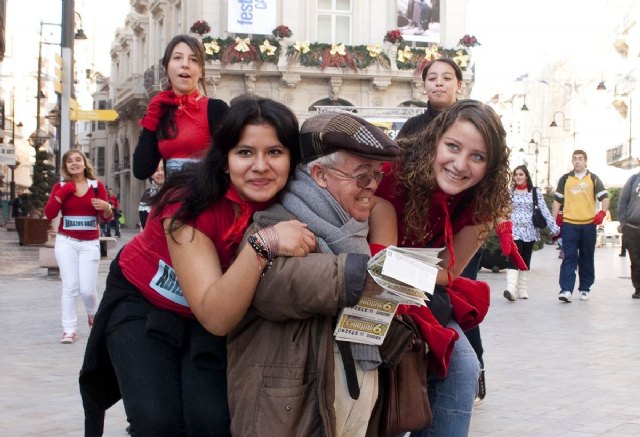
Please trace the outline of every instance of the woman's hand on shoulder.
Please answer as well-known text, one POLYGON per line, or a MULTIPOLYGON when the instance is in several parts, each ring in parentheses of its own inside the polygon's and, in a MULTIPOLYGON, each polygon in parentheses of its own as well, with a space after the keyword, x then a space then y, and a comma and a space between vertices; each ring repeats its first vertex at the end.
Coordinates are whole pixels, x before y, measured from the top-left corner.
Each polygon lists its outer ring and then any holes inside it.
POLYGON ((291 220, 278 223, 274 227, 278 237, 278 251, 277 255, 282 256, 305 256, 306 254, 315 250, 316 244, 315 235, 308 229, 307 225, 297 220, 291 220))

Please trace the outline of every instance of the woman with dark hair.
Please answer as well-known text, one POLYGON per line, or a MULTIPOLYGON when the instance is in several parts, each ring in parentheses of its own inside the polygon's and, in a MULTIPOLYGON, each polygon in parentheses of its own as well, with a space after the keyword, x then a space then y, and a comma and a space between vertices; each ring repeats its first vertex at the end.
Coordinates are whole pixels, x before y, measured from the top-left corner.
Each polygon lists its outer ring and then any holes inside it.
POLYGON ((189 35, 177 35, 168 44, 161 62, 168 79, 168 89, 160 92, 151 98, 145 115, 139 123, 143 128, 134 154, 133 165, 134 176, 139 179, 148 179, 156 170, 161 159, 164 160, 167 177, 187 163, 192 163, 202 158, 210 144, 212 135, 223 119, 228 109, 228 105, 220 99, 211 99, 202 94, 198 84, 206 95, 206 87, 204 75, 205 66, 205 53, 201 41, 189 35))
POLYGON ((457 99, 457 95, 461 90, 463 82, 463 77, 461 69, 452 59, 443 57, 434 60, 428 63, 421 72, 421 76, 424 83, 424 92, 428 99, 427 106, 427 110, 423 113, 408 119, 402 127, 398 134, 398 138, 407 137, 413 135, 426 128, 439 113, 452 105, 457 99))
POLYGON ((225 335, 244 315, 252 300, 258 281, 275 256, 303 256, 315 247, 315 237, 299 220, 287 221, 257 231, 250 236, 248 244, 238 251, 239 244, 254 212, 266 208, 285 185, 299 159, 298 123, 293 113, 283 105, 270 99, 248 97, 234 101, 204 158, 190 172, 178 172, 166 182, 153 201, 153 206, 144 231, 133 238, 112 262, 103 299, 95 319, 96 323, 88 344, 80 381, 86 420, 86 435, 101 435, 105 410, 122 397, 128 420, 136 435, 153 436, 162 435, 229 436, 229 414, 227 402, 225 335))
POLYGON ((78 293, 82 298, 87 312, 89 328, 93 325, 94 317, 98 304, 96 286, 100 256, 99 234, 99 221, 108 222, 114 215, 107 198, 107 193, 103 184, 97 180, 92 165, 80 150, 71 149, 62 156, 62 168, 63 182, 55 183, 44 210, 46 217, 51 220, 62 214, 55 243, 55 256, 59 267, 62 286, 62 296, 61 300, 63 333, 60 342, 64 344, 72 344, 76 338, 77 321, 76 304, 78 293))
MULTIPOLYGON (((513 187, 511 193, 512 210, 510 219, 513 224, 513 237, 520 253, 529 270, 531 265, 531 258, 535 242, 541 240, 539 231, 532 223, 534 187, 538 206, 544 217, 552 235, 557 235, 560 231, 547 206, 540 189, 534 186, 526 166, 520 165, 513 170, 513 187)), ((528 299, 528 270, 519 271, 510 261, 507 270, 507 284, 503 294, 506 299, 513 302, 518 298, 523 299, 528 299)))
MULTIPOLYGON (((375 194, 393 203, 397 219, 398 246, 445 248, 440 254, 442 268, 436 276, 436 287, 427 307, 410 307, 404 309, 416 322, 429 345, 429 397, 434 419, 430 427, 412 435, 419 436, 466 436, 468 432, 480 371, 477 356, 463 332, 478 325, 486 314, 489 304, 489 289, 486 283, 458 277, 494 226, 502 233, 503 217, 508 217, 510 206, 508 187, 509 173, 508 162, 509 150, 506 144, 506 133, 498 116, 489 106, 475 100, 460 100, 441 113, 425 130, 398 142, 405 154, 398 164, 384 164, 385 176, 375 194)), ((377 203, 369 221, 372 229, 389 225, 378 220, 382 215, 377 203)), ((378 244, 394 244, 390 240, 378 244)))

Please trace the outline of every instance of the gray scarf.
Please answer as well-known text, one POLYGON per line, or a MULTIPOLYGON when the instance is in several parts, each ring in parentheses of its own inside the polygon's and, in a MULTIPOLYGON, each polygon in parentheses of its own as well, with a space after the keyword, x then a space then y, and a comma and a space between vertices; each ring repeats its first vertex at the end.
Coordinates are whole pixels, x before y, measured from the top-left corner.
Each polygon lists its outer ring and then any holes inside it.
MULTIPOLYGON (((304 171, 298 168, 293 179, 289 182, 281 197, 281 204, 302 222, 307 224, 309 229, 316 235, 318 243, 322 252, 335 254, 344 253, 357 253, 371 255, 370 249, 366 238, 369 230, 367 221, 358 221, 350 217, 344 209, 328 191, 320 186, 304 171)), ((378 347, 356 343, 351 343, 353 358, 358 361, 364 370, 376 369, 381 362, 378 347)))
POLYGON ((331 194, 325 189, 321 187, 303 170, 297 169, 295 173, 295 178, 290 181, 281 198, 282 205, 302 222, 307 224, 310 230, 318 237, 322 253, 357 253, 370 255, 369 245, 366 239, 369 229, 367 221, 358 221, 350 217, 331 194))

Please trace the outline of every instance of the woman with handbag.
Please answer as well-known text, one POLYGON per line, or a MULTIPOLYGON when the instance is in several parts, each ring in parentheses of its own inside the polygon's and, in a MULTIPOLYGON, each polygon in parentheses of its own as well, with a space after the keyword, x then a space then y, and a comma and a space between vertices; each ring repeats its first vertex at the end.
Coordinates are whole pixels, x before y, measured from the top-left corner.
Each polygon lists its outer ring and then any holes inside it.
MULTIPOLYGON (((530 270, 533 246, 540 238, 539 228, 549 227, 552 235, 557 235, 560 231, 547 206, 539 188, 533 186, 530 175, 526 166, 520 165, 513 170, 513 187, 511 193, 511 201, 512 205, 511 220, 513 224, 513 237, 519 252, 530 270)), ((503 294, 506 299, 513 302, 518 298, 523 299, 528 299, 527 283, 529 270, 518 271, 511 261, 507 269, 507 284, 503 294)))
POLYGON ((187 164, 193 163, 202 158, 210 144, 213 133, 220 124, 228 110, 228 106, 223 100, 206 98, 206 88, 204 74, 205 56, 204 47, 199 40, 189 35, 177 35, 168 44, 161 62, 167 76, 169 88, 158 93, 151 98, 145 115, 139 123, 143 128, 133 157, 133 172, 135 177, 142 180, 147 179, 155 172, 161 159, 164 161, 164 169, 167 177, 187 164), (199 83, 205 95, 198 88, 199 83))
MULTIPOLYGON (((382 180, 376 194, 392 203, 397 217, 398 245, 409 247, 447 247, 440 254, 442 268, 436 278, 436 287, 427 307, 407 308, 429 346, 429 365, 428 392, 433 418, 432 424, 412 436, 464 436, 468 434, 480 371, 477 356, 463 332, 476 326, 485 317, 489 304, 489 290, 485 283, 458 277, 482 243, 490 229, 495 226, 506 242, 511 234, 503 218, 509 215, 508 168, 509 149, 506 144, 506 133, 498 116, 489 106, 475 100, 459 100, 439 114, 426 128, 415 135, 398 141, 404 153, 399 164, 385 164, 383 170, 389 177, 382 180)), ((384 220, 377 202, 370 219, 371 229, 388 228, 388 219, 384 220)), ((512 240, 509 251, 515 259, 520 258, 512 240)), ((517 263, 522 267, 521 258, 517 263)))

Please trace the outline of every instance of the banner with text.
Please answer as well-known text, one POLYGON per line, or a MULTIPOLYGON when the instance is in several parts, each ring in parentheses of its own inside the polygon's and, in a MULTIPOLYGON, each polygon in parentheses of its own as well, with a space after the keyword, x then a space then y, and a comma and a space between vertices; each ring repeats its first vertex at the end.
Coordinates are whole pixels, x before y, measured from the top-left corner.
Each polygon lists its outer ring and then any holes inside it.
POLYGON ((228 33, 260 34, 269 35, 276 26, 276 0, 228 0, 228 33))

